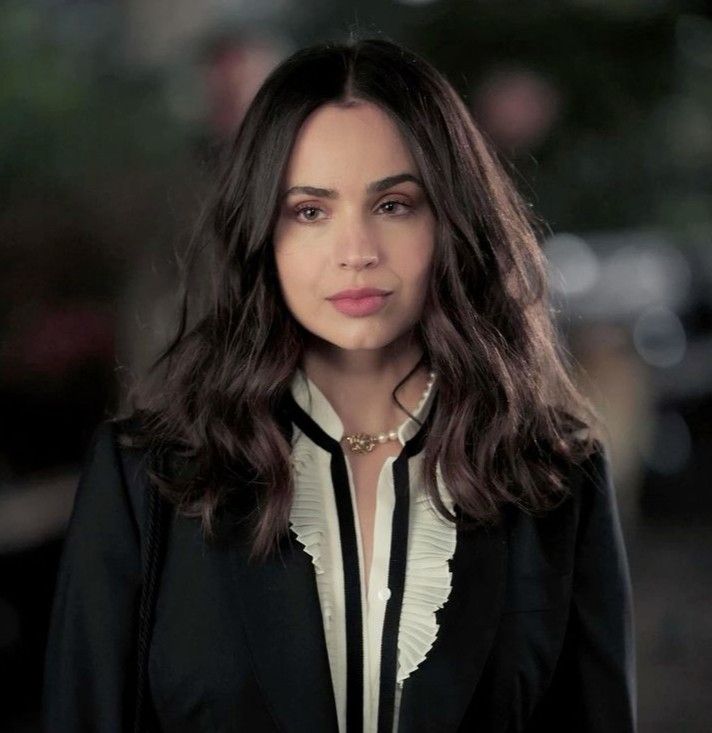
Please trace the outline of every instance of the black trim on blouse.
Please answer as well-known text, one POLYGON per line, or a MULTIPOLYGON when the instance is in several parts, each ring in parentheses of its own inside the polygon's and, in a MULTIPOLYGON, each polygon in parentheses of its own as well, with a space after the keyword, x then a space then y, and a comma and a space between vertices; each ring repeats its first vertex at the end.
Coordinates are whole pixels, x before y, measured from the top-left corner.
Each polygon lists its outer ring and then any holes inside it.
MULTIPOLYGON (((317 422, 302 408, 289 390, 286 396, 287 413, 299 429, 317 445, 331 454, 331 474, 338 516, 344 573, 345 603, 347 641, 347 692, 346 711, 347 733, 363 733, 363 626, 358 548, 355 519, 353 512, 345 453, 340 443, 325 432, 317 422)), ((392 520, 391 548, 387 583, 391 593, 386 605, 381 645, 381 660, 378 705, 378 733, 391 733, 393 727, 397 665, 397 644, 405 581, 410 502, 410 487, 408 459, 422 451, 425 436, 435 410, 438 394, 433 395, 428 413, 414 436, 407 440, 393 465, 395 504, 392 520)))

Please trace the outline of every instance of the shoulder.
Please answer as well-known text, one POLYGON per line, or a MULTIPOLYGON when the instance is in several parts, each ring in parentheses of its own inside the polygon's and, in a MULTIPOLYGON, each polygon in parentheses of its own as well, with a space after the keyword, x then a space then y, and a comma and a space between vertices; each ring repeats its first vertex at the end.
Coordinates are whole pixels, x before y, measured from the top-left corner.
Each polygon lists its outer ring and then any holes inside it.
POLYGON ((590 527, 597 522, 601 525, 600 517, 610 516, 614 501, 608 466, 608 454, 602 443, 595 441, 587 455, 575 462, 571 461, 563 467, 563 480, 566 492, 561 501, 553 508, 539 512, 529 512, 513 505, 506 510, 511 563, 514 567, 533 575, 540 573, 552 573, 567 574, 572 572, 579 547, 591 536, 590 527))
POLYGON ((126 428, 134 425, 125 420, 105 419, 96 426, 84 457, 75 503, 77 512, 89 512, 99 520, 103 516, 108 524, 119 513, 127 515, 138 531, 142 525, 146 510, 149 481, 147 471, 151 452, 146 448, 130 445, 125 436, 132 434, 126 428))
POLYGON ((71 513, 64 540, 64 555, 74 568, 90 577, 95 570, 102 567, 133 568, 142 542, 145 506, 144 498, 145 490, 140 474, 133 478, 116 441, 115 429, 112 420, 104 420, 95 427, 83 458, 71 513))
POLYGON ((598 441, 594 451, 577 467, 574 486, 577 514, 576 552, 581 558, 603 556, 608 557, 611 563, 619 565, 624 564, 624 541, 620 519, 615 486, 612 475, 610 454, 608 448, 598 441))
POLYGON ((567 484, 580 519, 584 519, 593 511, 604 506, 609 506, 615 503, 615 490, 613 484, 609 449, 600 440, 596 439, 587 455, 572 466, 567 479, 567 484))

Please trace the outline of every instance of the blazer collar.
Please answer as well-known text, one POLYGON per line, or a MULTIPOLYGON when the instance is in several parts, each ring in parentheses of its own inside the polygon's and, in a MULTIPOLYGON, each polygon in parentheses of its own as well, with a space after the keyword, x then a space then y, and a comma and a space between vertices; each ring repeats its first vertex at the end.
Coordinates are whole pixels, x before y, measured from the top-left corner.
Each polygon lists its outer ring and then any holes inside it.
MULTIPOLYGON (((247 545, 233 547, 232 555, 239 609, 257 677, 268 706, 280 728, 290 733, 338 733, 337 718, 319 598, 311 559, 291 531, 280 545, 279 554, 262 563, 247 564, 247 545)), ((458 542, 452 564, 452 590, 447 602, 438 613, 439 629, 437 638, 426 659, 405 681, 402 695, 398 733, 416 733, 435 730, 455 733, 477 684, 494 638, 503 601, 507 561, 506 529, 500 524, 492 527, 458 528, 458 542)))

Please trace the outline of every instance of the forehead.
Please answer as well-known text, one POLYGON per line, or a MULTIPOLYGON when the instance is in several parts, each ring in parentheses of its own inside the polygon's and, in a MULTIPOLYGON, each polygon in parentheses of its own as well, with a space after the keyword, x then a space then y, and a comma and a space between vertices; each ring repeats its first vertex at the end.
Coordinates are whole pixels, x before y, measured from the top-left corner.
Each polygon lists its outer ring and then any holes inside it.
POLYGON ((321 106, 309 115, 297 134, 286 172, 287 183, 291 185, 300 183, 333 184, 341 180, 370 181, 383 176, 403 171, 417 172, 416 164, 406 142, 395 123, 387 113, 375 104, 360 100, 356 105, 346 107, 331 103, 321 106))

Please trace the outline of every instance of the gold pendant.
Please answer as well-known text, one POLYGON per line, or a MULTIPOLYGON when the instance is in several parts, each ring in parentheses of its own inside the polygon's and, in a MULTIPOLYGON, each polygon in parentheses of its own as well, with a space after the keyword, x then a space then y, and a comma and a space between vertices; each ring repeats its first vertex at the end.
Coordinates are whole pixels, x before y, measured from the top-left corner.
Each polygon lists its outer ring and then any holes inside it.
POLYGON ((377 442, 378 442, 376 438, 363 433, 356 433, 358 434, 344 436, 346 439, 353 453, 366 453, 371 452, 377 442))

